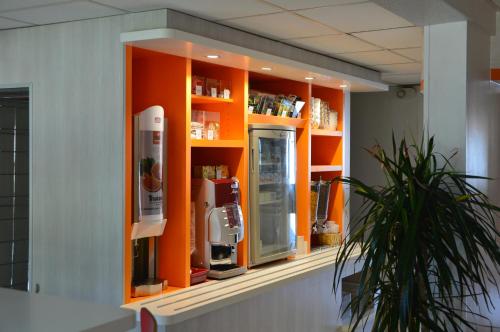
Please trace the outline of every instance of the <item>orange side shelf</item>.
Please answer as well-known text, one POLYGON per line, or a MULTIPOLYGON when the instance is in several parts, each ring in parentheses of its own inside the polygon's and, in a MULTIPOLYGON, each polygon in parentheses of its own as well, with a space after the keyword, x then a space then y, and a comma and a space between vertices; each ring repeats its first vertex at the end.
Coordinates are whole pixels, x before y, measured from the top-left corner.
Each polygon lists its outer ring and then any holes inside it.
POLYGON ((233 99, 227 99, 215 97, 192 95, 191 100, 191 104, 214 104, 229 103, 233 103, 233 99))
POLYGON ((261 114, 249 114, 248 119, 249 123, 271 124, 275 125, 279 125, 292 126, 298 128, 304 128, 307 122, 305 119, 294 118, 273 116, 261 114))
MULTIPOLYGON (((312 129, 311 154, 312 165, 311 168, 312 176, 315 181, 321 178, 325 180, 331 180, 341 175, 343 164, 343 142, 344 138, 342 134, 343 127, 344 111, 343 109, 344 97, 343 91, 324 87, 312 86, 312 97, 319 98, 328 102, 331 108, 338 112, 338 123, 336 131, 328 131, 317 129, 312 129)), ((344 195, 342 185, 338 183, 333 183, 330 194, 329 212, 328 213, 329 219, 338 223, 341 230, 343 226, 344 195)))
MULTIPOLYGON (((205 165, 224 164, 229 166, 230 175, 238 177, 240 184, 240 194, 242 210, 246 229, 248 230, 248 172, 248 139, 246 110, 248 103, 248 72, 244 70, 211 64, 198 61, 192 61, 192 75, 201 76, 230 82, 232 99, 228 100, 220 98, 193 96, 191 100, 193 109, 220 113, 220 140, 214 141, 208 141, 192 140, 192 165, 205 165)), ((238 246, 238 264, 246 266, 248 263, 248 236, 245 236, 243 241, 238 246)))
POLYGON ((186 185, 190 180, 189 164, 190 166, 189 125, 186 109, 191 97, 189 75, 191 62, 187 59, 132 47, 127 47, 126 57, 127 71, 126 156, 126 195, 125 246, 126 250, 125 259, 125 300, 130 303, 131 272, 131 245, 130 236, 133 213, 132 158, 133 136, 133 114, 140 112, 150 106, 159 105, 165 109, 165 116, 168 120, 167 191, 166 196, 168 200, 167 223, 164 233, 159 239, 158 254, 158 277, 168 280, 169 284, 174 287, 187 287, 190 281, 189 270, 189 228, 190 210, 189 193, 186 189, 186 185))

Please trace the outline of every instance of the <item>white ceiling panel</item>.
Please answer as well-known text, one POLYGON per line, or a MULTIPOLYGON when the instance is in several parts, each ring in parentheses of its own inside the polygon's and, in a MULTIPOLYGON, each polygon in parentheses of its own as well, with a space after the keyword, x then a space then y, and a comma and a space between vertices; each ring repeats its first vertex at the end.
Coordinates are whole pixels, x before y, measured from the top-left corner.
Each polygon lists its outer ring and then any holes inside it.
POLYGON ((387 83, 392 84, 419 84, 421 79, 421 78, 420 74, 382 74, 382 80, 387 83))
POLYGON ((408 48, 404 49, 395 49, 391 51, 409 58, 415 61, 422 62, 423 60, 423 49, 421 48, 408 48))
POLYGON ((29 26, 29 24, 8 19, 0 17, 0 30, 5 29, 9 29, 23 27, 29 26))
POLYGON ((286 12, 279 13, 241 18, 222 21, 221 23, 225 24, 262 35, 277 39, 289 39, 331 34, 340 34, 337 30, 333 29, 294 14, 286 12))
POLYGON ((82 1, 40 7, 36 7, 2 13, 2 16, 26 22, 30 22, 38 25, 85 19, 122 14, 123 11, 94 3, 82 1))
POLYGON ((216 20, 266 14, 281 11, 281 9, 265 2, 257 0, 242 0, 238 1, 232 0, 97 0, 97 2, 125 10, 130 11, 142 11, 166 8, 174 9, 195 15, 201 17, 216 20))
POLYGON ((376 69, 384 73, 395 74, 420 74, 422 69, 422 65, 419 63, 410 63, 406 64, 402 64, 382 65, 378 65, 374 66, 376 69))
POLYGON ((412 26, 413 24, 377 5, 369 1, 364 3, 326 7, 297 11, 300 14, 328 25, 347 33, 385 29, 412 26))
POLYGON ((366 2, 366 0, 265 0, 268 2, 289 10, 295 10, 313 8, 319 7, 336 5, 345 4, 350 4, 355 3, 366 2))
POLYGON ((378 65, 395 64, 409 63, 413 61, 387 50, 381 51, 375 51, 363 52, 351 53, 337 54, 336 57, 350 62, 368 66, 378 65))
POLYGON ((308 38, 288 40, 289 43, 303 47, 309 50, 317 51, 324 54, 334 55, 340 53, 354 52, 371 51, 379 50, 381 49, 370 44, 348 35, 344 34, 342 35, 332 35, 308 38))
POLYGON ((387 30, 373 31, 353 34, 356 36, 369 42, 382 46, 387 49, 408 48, 422 47, 423 43, 423 32, 422 28, 418 27, 407 27, 409 28, 389 29, 387 30))
POLYGON ((67 0, 0 0, 0 12, 10 10, 15 10, 22 9, 35 6, 41 6, 60 3, 65 2, 67 2, 67 0))

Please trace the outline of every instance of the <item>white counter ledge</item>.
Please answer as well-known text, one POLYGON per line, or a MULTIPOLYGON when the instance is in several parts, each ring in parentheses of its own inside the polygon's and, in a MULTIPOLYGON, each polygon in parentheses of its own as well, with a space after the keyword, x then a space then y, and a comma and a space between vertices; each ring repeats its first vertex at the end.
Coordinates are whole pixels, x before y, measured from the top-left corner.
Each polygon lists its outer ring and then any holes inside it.
POLYGON ((0 331, 45 332, 67 332, 76 331, 99 332, 103 331, 114 332, 129 331, 135 327, 135 317, 133 311, 121 309, 113 306, 83 302, 79 302, 58 297, 29 293, 15 290, 0 288, 0 331))
MULTIPOLYGON (((122 308, 133 309, 138 313, 142 307, 147 307, 156 318, 159 325, 167 326, 176 324, 244 300, 296 280, 310 277, 312 275, 333 267, 338 248, 329 248, 314 252, 303 257, 251 269, 244 275, 220 281, 213 280, 194 286, 167 294, 149 298, 122 306, 122 308)), ((360 254, 357 250, 351 258, 356 258, 360 254)), ((331 291, 330 288, 324 291, 331 291)))

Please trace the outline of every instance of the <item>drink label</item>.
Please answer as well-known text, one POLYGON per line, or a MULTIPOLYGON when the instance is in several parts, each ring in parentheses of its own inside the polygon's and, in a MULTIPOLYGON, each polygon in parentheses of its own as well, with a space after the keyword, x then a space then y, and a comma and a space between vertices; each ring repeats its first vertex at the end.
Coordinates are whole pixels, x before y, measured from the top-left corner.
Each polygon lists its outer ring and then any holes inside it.
POLYGON ((249 106, 248 109, 248 113, 251 114, 252 114, 254 110, 254 106, 249 106))
POLYGON ((230 97, 230 90, 228 89, 224 89, 223 94, 223 98, 225 99, 229 99, 230 97))
POLYGON ((270 108, 268 108, 266 114, 267 115, 272 115, 272 109, 270 108))
POLYGON ((203 87, 200 85, 196 85, 195 92, 196 95, 203 95, 203 87))
POLYGON ((211 88, 211 96, 213 97, 217 97, 217 88, 211 88))
POLYGON ((209 140, 213 140, 214 138, 214 131, 212 130, 208 130, 207 133, 207 139, 209 140))
POLYGON ((161 131, 139 131, 139 149, 140 153, 139 176, 139 217, 141 220, 143 216, 149 216, 158 215, 163 216, 163 170, 162 166, 163 154, 163 136, 161 131))

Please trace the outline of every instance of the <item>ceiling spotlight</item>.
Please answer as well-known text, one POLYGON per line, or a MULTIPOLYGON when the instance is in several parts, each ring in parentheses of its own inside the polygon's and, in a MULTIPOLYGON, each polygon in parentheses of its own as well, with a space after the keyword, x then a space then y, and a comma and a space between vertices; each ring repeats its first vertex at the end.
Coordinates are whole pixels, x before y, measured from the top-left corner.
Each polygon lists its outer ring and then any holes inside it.
POLYGON ((261 70, 266 71, 270 71, 273 69, 270 67, 262 67, 261 70))
POLYGON ((217 55, 213 54, 214 55, 210 54, 206 56, 207 58, 212 59, 217 59, 221 56, 217 55))
POLYGON ((346 84, 342 84, 338 86, 341 88, 346 88, 349 86, 346 84))
POLYGON ((315 78, 313 77, 306 77, 303 79, 308 80, 312 80, 315 78))

